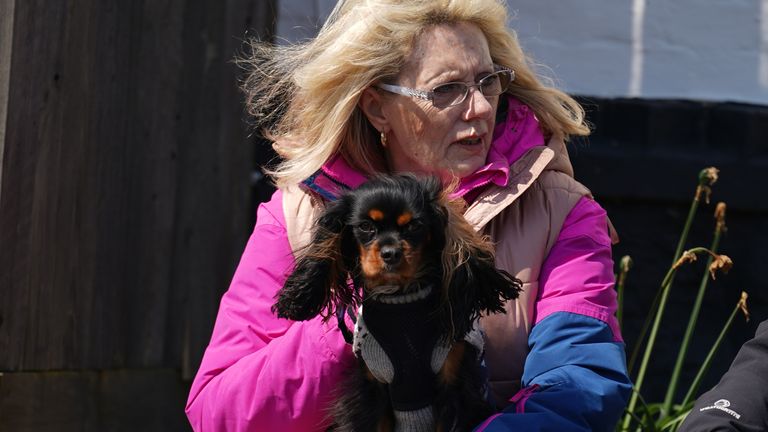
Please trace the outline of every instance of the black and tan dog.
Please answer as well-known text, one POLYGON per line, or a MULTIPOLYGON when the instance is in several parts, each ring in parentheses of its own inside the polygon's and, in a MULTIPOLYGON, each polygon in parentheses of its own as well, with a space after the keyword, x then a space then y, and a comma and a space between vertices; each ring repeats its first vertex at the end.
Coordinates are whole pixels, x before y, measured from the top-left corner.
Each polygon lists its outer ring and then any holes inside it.
POLYGON ((503 313, 503 300, 516 298, 521 286, 520 281, 495 267, 492 246, 472 229, 461 215, 462 203, 449 199, 438 179, 400 175, 377 177, 329 204, 317 221, 311 243, 300 253, 294 270, 279 293, 273 310, 281 317, 297 320, 307 320, 321 314, 327 319, 358 307, 353 346, 361 369, 340 387, 332 414, 336 430, 353 431, 420 430, 471 430, 492 412, 484 398, 484 383, 480 366, 482 338, 475 326, 481 313, 503 313))

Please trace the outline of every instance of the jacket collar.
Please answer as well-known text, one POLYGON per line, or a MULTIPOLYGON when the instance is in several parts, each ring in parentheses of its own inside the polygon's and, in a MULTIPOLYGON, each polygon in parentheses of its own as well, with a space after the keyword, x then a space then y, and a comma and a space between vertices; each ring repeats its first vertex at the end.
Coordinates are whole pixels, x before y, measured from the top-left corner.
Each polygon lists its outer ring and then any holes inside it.
POLYGON ((354 189, 366 181, 366 177, 361 173, 350 166, 338 152, 317 171, 311 176, 302 182, 305 187, 318 194, 324 199, 328 201, 333 201, 342 193, 347 190, 354 189))
POLYGON ((476 230, 480 230, 496 216, 520 197, 539 177, 546 170, 559 171, 573 178, 573 170, 563 138, 558 135, 551 137, 545 146, 537 146, 528 150, 510 166, 510 176, 508 182, 505 186, 493 186, 485 189, 473 200, 465 212, 464 216, 476 230))
POLYGON ((497 215, 521 196, 539 177, 544 170, 550 168, 556 156, 556 152, 552 147, 562 143, 562 139, 555 137, 550 140, 547 146, 537 146, 528 151, 510 167, 511 174, 507 185, 502 187, 496 186, 488 188, 481 193, 468 207, 464 215, 467 220, 475 229, 480 230, 497 215))

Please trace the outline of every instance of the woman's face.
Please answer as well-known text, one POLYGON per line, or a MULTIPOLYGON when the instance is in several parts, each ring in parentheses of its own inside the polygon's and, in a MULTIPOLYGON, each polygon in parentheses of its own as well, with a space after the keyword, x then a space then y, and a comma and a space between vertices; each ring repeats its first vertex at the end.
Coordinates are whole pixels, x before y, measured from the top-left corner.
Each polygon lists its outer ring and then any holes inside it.
MULTIPOLYGON (((476 88, 472 88, 464 101, 457 105, 440 109, 433 106, 431 102, 407 96, 391 94, 379 89, 382 116, 386 121, 377 129, 386 131, 385 151, 389 168, 392 172, 411 172, 435 174, 447 181, 455 176, 460 178, 472 173, 485 164, 491 142, 499 96, 489 97, 483 96, 476 88)), ((414 49, 406 59, 406 65, 393 84, 423 90, 430 90, 438 85, 450 82, 463 82, 473 84, 495 70, 485 36, 477 26, 467 23, 431 26, 415 42, 414 49)))

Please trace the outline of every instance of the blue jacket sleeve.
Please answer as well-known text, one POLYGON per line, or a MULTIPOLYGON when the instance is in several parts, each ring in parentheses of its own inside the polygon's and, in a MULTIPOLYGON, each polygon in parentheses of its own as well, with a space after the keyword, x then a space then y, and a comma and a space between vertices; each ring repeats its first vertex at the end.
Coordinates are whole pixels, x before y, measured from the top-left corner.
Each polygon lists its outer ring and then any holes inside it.
POLYGON ((529 339, 530 352, 526 360, 522 382, 523 389, 512 398, 513 404, 503 412, 489 419, 475 430, 486 431, 613 431, 625 407, 631 391, 631 383, 627 373, 623 343, 614 341, 613 333, 605 322, 587 316, 569 312, 557 312, 547 317, 533 327, 529 339))

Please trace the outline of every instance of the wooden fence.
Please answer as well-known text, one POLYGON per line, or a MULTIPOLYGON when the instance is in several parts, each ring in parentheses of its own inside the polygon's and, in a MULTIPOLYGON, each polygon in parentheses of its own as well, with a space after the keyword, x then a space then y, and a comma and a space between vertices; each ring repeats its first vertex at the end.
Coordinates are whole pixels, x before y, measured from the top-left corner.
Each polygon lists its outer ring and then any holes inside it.
POLYGON ((211 332, 220 296, 227 285, 248 235, 247 229, 253 218, 249 184, 254 149, 245 129, 233 58, 247 36, 270 37, 275 15, 274 0, 146 0, 142 1, 94 0, 0 0, 0 372, 0 430, 188 430, 182 411, 189 378, 193 376, 211 332))

